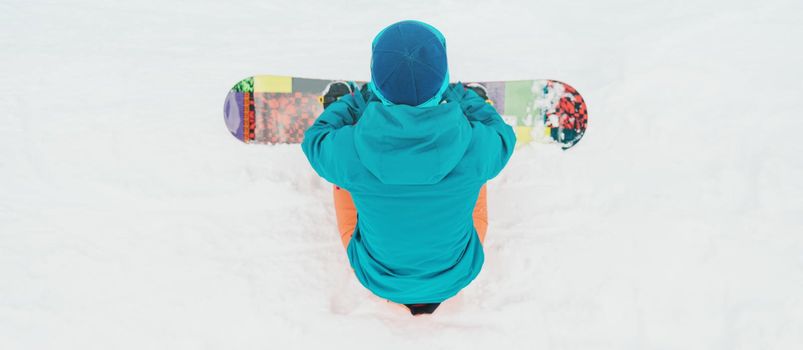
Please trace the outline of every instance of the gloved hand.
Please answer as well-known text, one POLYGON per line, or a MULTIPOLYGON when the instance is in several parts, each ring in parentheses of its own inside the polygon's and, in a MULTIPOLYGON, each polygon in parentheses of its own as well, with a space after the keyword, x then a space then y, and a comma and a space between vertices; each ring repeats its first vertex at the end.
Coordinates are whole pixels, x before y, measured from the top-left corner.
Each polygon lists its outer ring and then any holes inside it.
POLYGON ((444 99, 447 102, 460 102, 464 100, 468 91, 461 82, 456 82, 458 83, 453 83, 449 85, 444 93, 444 99))
POLYGON ((459 82, 449 86, 444 93, 444 99, 448 102, 457 102, 468 119, 472 121, 484 121, 493 116, 498 114, 490 100, 479 95, 474 88, 479 89, 485 94, 485 90, 482 86, 471 84, 466 86, 459 82))

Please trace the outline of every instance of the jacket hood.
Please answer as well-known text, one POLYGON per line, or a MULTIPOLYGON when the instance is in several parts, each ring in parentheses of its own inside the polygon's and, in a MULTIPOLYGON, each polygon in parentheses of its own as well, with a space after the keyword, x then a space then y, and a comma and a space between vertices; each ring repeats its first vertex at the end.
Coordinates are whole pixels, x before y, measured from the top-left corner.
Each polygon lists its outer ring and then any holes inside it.
POLYGON ((471 127, 458 103, 445 103, 432 107, 423 108, 404 105, 387 105, 377 102, 368 104, 354 130, 354 142, 356 150, 362 164, 383 183, 412 185, 435 184, 449 174, 463 157, 471 140, 471 127))

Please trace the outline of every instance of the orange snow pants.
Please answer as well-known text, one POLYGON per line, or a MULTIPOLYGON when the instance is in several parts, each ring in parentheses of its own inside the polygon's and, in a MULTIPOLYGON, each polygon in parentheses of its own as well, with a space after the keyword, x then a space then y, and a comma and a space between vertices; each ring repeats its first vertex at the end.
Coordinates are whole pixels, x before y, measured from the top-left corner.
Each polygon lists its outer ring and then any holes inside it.
MULTIPOLYGON (((334 186, 334 202, 338 228, 343 246, 347 247, 357 224, 357 211, 349 192, 337 186, 334 186)), ((487 184, 482 186, 472 214, 473 218, 473 222, 481 243, 484 242, 484 238, 487 231, 488 222, 487 213, 487 184)))

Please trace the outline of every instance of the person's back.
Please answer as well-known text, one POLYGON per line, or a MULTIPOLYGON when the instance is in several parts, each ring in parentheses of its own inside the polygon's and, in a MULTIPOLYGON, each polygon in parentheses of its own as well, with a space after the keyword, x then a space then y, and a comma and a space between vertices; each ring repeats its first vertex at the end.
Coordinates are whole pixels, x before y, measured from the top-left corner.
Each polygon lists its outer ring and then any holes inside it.
POLYGON ((445 41, 437 30, 421 22, 405 21, 390 26, 381 32, 373 42, 372 79, 367 91, 346 95, 329 106, 306 132, 302 147, 315 171, 321 176, 350 193, 356 212, 356 227, 345 237, 349 259, 357 277, 364 286, 379 296, 403 304, 438 303, 456 294, 478 275, 484 260, 481 242, 472 216, 478 196, 485 182, 500 172, 513 152, 515 137, 512 128, 504 123, 496 111, 475 93, 459 84, 450 86, 446 60, 445 41))

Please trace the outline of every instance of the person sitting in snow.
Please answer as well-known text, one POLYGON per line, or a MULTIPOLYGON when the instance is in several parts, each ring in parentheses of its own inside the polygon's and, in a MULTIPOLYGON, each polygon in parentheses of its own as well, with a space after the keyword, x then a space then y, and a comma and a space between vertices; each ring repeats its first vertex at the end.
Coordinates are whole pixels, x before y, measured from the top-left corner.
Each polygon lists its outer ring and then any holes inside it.
POLYGON ((420 21, 403 21, 385 27, 372 42, 371 81, 358 91, 354 83, 339 83, 348 91, 337 100, 324 101, 327 107, 306 132, 301 146, 315 173, 334 184, 334 199, 338 228, 352 268, 360 283, 376 295, 394 302, 407 305, 413 314, 430 313, 443 301, 455 295, 478 275, 484 262, 483 243, 487 227, 486 182, 499 174, 512 155, 516 139, 513 129, 503 121, 497 111, 473 90, 459 83, 450 85, 445 40, 437 29, 420 21))

